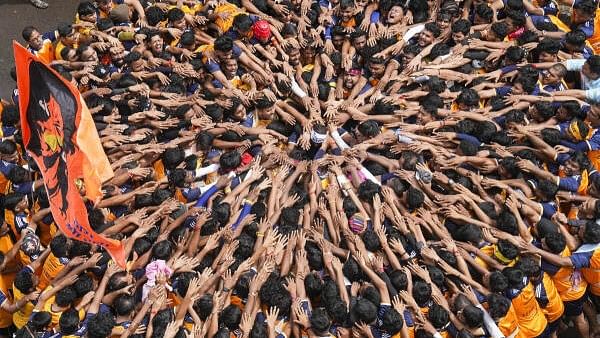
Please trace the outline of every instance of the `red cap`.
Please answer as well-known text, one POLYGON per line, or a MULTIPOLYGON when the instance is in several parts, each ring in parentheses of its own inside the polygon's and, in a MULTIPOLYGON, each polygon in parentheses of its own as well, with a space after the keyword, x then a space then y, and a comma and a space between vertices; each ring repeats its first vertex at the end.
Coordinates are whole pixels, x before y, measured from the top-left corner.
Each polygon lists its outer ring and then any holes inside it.
POLYGON ((270 26, 268 22, 264 20, 259 20, 254 24, 253 29, 253 35, 258 39, 266 39, 270 38, 271 35, 270 26))

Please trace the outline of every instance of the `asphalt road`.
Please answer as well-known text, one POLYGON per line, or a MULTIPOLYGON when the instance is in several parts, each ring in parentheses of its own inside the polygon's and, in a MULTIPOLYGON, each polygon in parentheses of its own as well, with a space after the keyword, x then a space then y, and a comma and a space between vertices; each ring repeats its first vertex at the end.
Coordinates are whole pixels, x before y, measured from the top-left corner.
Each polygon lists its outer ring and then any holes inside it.
POLYGON ((50 5, 47 9, 43 10, 33 7, 28 0, 0 0, 0 98, 9 98, 15 84, 10 77, 10 70, 14 65, 14 59, 12 49, 12 40, 16 40, 23 44, 24 42, 21 36, 21 32, 24 27, 30 25, 37 27, 42 33, 54 29, 62 22, 72 22, 79 0, 47 0, 50 5))

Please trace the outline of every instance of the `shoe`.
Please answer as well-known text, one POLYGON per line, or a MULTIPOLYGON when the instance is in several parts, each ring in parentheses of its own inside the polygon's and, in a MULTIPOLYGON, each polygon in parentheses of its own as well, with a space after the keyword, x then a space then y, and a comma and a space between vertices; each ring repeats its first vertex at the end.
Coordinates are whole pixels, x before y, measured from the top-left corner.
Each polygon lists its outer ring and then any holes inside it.
POLYGON ((44 9, 46 9, 48 7, 48 3, 42 0, 30 0, 30 3, 37 8, 44 9))

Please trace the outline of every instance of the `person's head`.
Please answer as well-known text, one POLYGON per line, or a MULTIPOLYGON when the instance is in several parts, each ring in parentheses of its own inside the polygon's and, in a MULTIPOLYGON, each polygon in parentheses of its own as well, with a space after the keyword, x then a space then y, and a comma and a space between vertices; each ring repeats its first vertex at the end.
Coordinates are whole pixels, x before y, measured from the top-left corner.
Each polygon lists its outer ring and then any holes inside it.
POLYGON ((263 20, 258 20, 260 21, 255 22, 252 27, 252 33, 253 37, 257 39, 260 43, 268 43, 271 39, 272 34, 270 25, 267 21, 263 20))
POLYGON ((59 321, 60 332, 63 336, 72 335, 76 333, 79 328, 79 314, 77 310, 73 309, 67 309, 61 313, 59 321))
POLYGON ((522 10, 509 10, 507 11, 506 12, 507 16, 505 20, 503 21, 506 23, 509 32, 513 32, 524 26, 526 20, 522 10))
POLYGON ((147 43, 147 47, 152 53, 152 54, 156 56, 161 54, 163 52, 164 46, 164 41, 160 34, 154 33, 152 33, 147 36, 145 40, 147 43))
POLYGON ((483 311, 479 308, 470 304, 462 308, 457 314, 457 318, 469 328, 474 329, 482 327, 484 315, 483 311))
POLYGON ((491 25, 491 27, 486 31, 487 33, 484 40, 492 42, 498 42, 503 41, 505 37, 510 33, 509 28, 507 24, 503 22, 496 22, 491 25))
POLYGON ((123 46, 112 46, 114 47, 110 47, 109 52, 111 59, 111 61, 115 66, 120 67, 124 64, 125 52, 125 50, 123 46))
POLYGON ((555 115, 555 109, 551 102, 540 101, 533 104, 528 108, 527 113, 527 117, 535 122, 540 123, 546 121, 555 115))
POLYGON ((441 306, 437 304, 433 304, 429 309, 428 314, 428 318, 433 327, 439 330, 445 327, 449 323, 450 317, 448 311, 441 306))
POLYGON ((558 232, 550 232, 545 235, 542 239, 542 249, 543 249, 555 254, 561 254, 566 247, 566 241, 565 237, 562 233, 558 232))
POLYGON ((109 312, 99 312, 91 317, 88 321, 87 334, 87 338, 105 338, 110 337, 112 330, 116 323, 111 313, 109 312))
POLYGON ((366 140, 374 137, 380 134, 381 130, 378 123, 374 120, 367 120, 358 125, 356 132, 356 137, 358 142, 362 142, 366 140))
POLYGON ((368 63, 368 68, 374 78, 378 79, 382 77, 384 75, 386 66, 386 60, 382 58, 378 57, 370 57, 368 63))
POLYGON ((351 90, 358 82, 362 74, 360 69, 356 68, 357 69, 351 69, 345 72, 344 71, 343 79, 343 83, 344 89, 349 90, 351 90))
MULTIPOLYGON (((47 326, 51 324, 52 320, 52 316, 49 312, 45 311, 41 311, 39 312, 33 312, 29 321, 27 325, 34 331, 40 331, 45 330, 47 326)), ((30 338, 30 335, 26 337, 30 338)))
POLYGON ((474 90, 470 88, 465 88, 459 94, 455 101, 457 104, 459 109, 462 110, 468 111, 479 106, 479 102, 480 98, 478 93, 474 90))
POLYGON ((564 135, 566 139, 572 142, 579 142, 587 140, 590 130, 589 126, 585 122, 578 118, 574 118, 568 125, 568 127, 565 132, 564 135))
POLYGON ((508 312, 511 306, 511 301, 503 295, 492 293, 487 297, 488 311, 491 317, 496 321, 498 321, 505 316, 508 312))
POLYGON ((233 41, 230 36, 222 35, 215 40, 214 45, 215 56, 221 61, 227 59, 231 58, 233 55, 233 41))
POLYGON ((394 3, 391 7, 387 13, 387 23, 391 25, 399 23, 403 18, 404 16, 404 12, 402 6, 398 3, 394 3))
POLYGON ((55 299, 55 304, 60 307, 63 308, 71 306, 74 301, 76 300, 77 296, 77 294, 73 286, 68 286, 63 289, 62 289, 56 294, 55 299))
POLYGON ((221 168, 224 172, 228 172, 235 169, 240 166, 241 162, 241 157, 238 151, 230 151, 223 154, 222 154, 219 160, 219 163, 221 168))
POLYGON ((60 52, 60 56, 62 60, 68 61, 70 62, 74 62, 78 60, 77 50, 73 48, 67 47, 65 46, 60 52))
POLYGON ((222 69, 224 73, 227 77, 234 77, 237 75, 238 67, 238 62, 235 58, 232 58, 221 61, 222 67, 222 69))
POLYGON ((109 279, 107 286, 107 291, 110 292, 122 289, 123 288, 130 284, 133 280, 131 275, 125 271, 119 271, 111 276, 109 279))
POLYGON ((581 73, 586 77, 592 80, 596 80, 596 79, 600 78, 600 56, 596 55, 591 55, 584 64, 582 68, 581 73))
POLYGON ((545 38, 539 42, 537 46, 538 56, 539 62, 557 62, 557 56, 559 51, 561 47, 560 41, 555 39, 545 38))
POLYGON ((564 45, 567 51, 572 53, 575 52, 582 52, 585 47, 586 40, 587 38, 584 32, 578 29, 572 31, 567 33, 564 40, 564 45))
POLYGON ((517 257, 519 252, 516 246, 507 240, 499 239, 494 249, 494 258, 502 264, 509 264, 513 262, 517 257))
POLYGON ((543 71, 541 80, 542 84, 547 85, 555 85, 559 84, 567 73, 566 67, 562 63, 557 63, 548 69, 543 71))
POLYGON ((340 0, 339 6, 340 10, 340 18, 342 22, 347 22, 351 20, 354 14, 355 6, 354 0, 340 0))
POLYGON ((473 24, 475 25, 490 24, 492 21, 494 12, 491 7, 489 7, 486 3, 482 3, 475 6, 474 17, 473 24))
POLYGON ((126 294, 122 294, 117 297, 113 302, 113 308, 117 316, 122 316, 126 317, 130 316, 133 312, 136 306, 136 302, 133 296, 126 294))
POLYGON ((196 41, 194 33, 190 31, 185 31, 181 36, 180 41, 181 47, 191 51, 194 51, 196 47, 196 41))
POLYGON ((14 282, 14 286, 23 294, 28 294, 35 291, 38 283, 38 277, 26 269, 25 269, 18 272, 15 276, 14 282))
POLYGON ((185 30, 187 26, 187 24, 185 18, 185 13, 179 8, 175 7, 175 8, 170 9, 167 13, 168 24, 172 27, 181 30, 185 30))
POLYGON ((69 47, 72 47, 77 43, 78 39, 78 34, 70 24, 62 24, 58 26, 57 30, 59 34, 60 41, 65 45, 69 47))
POLYGON ((469 21, 465 19, 460 19, 456 21, 451 25, 452 39, 455 44, 459 44, 466 39, 470 32, 471 25, 470 21, 469 21))
POLYGON ((423 48, 432 44, 435 40, 437 38, 441 35, 441 31, 438 25, 434 22, 430 22, 425 25, 424 30, 419 33, 418 41, 418 45, 423 48))
POLYGON ((87 44, 81 44, 77 49, 77 54, 78 54, 81 61, 88 62, 98 62, 99 60, 96 50, 89 45, 87 44))
POLYGON ((311 329, 313 329, 317 335, 323 335, 328 333, 331 323, 331 321, 327 313, 324 309, 318 308, 311 312, 310 321, 311 329))
POLYGON ((590 20, 594 17, 597 6, 596 2, 589 0, 583 0, 577 2, 573 5, 573 9, 571 21, 574 24, 582 24, 590 20))
POLYGON ((14 141, 10 140, 4 140, 0 142, 0 159, 9 162, 13 163, 17 161, 19 158, 19 153, 16 145, 14 141))
POLYGON ((27 42, 29 46, 35 50, 40 50, 43 46, 43 42, 44 42, 42 34, 34 27, 32 26, 26 26, 22 31, 22 35, 23 39, 27 42))
POLYGON ((431 297, 432 290, 431 286, 427 283, 420 280, 418 280, 413 283, 413 291, 412 293, 413 297, 419 306, 424 307, 430 301, 431 297))
POLYGON ((92 3, 88 1, 84 1, 79 4, 77 9, 77 13, 80 20, 91 23, 96 24, 97 18, 97 12, 95 7, 92 3))
POLYGON ((365 49, 367 40, 367 33, 364 31, 359 29, 357 30, 356 30, 350 34, 350 39, 353 47, 356 49, 357 53, 359 53, 363 50, 365 49))
POLYGON ((268 121, 272 120, 275 114, 275 102, 272 101, 264 97, 260 97, 262 98, 257 99, 255 103, 255 107, 256 113, 259 119, 268 121))
POLYGON ((361 322, 369 324, 373 323, 377 318, 377 308, 375 304, 368 300, 364 298, 359 298, 352 308, 351 307, 351 312, 354 318, 356 319, 355 322, 361 322))
POLYGON ((123 61, 128 64, 129 68, 130 67, 131 71, 135 72, 140 71, 144 69, 144 65, 145 63, 142 57, 141 53, 140 53, 136 51, 131 51, 128 55, 124 57, 123 61))

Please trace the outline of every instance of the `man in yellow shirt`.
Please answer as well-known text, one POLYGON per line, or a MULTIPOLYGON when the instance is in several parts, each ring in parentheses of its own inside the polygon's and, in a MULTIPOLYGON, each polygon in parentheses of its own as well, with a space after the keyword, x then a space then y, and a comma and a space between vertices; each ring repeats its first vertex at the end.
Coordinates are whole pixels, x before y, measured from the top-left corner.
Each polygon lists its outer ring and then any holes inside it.
POLYGON ((78 38, 79 34, 75 30, 72 25, 68 24, 61 24, 58 28, 59 37, 58 42, 55 47, 54 56, 55 60, 62 60, 61 51, 66 47, 72 48, 74 49, 78 48, 78 38))

